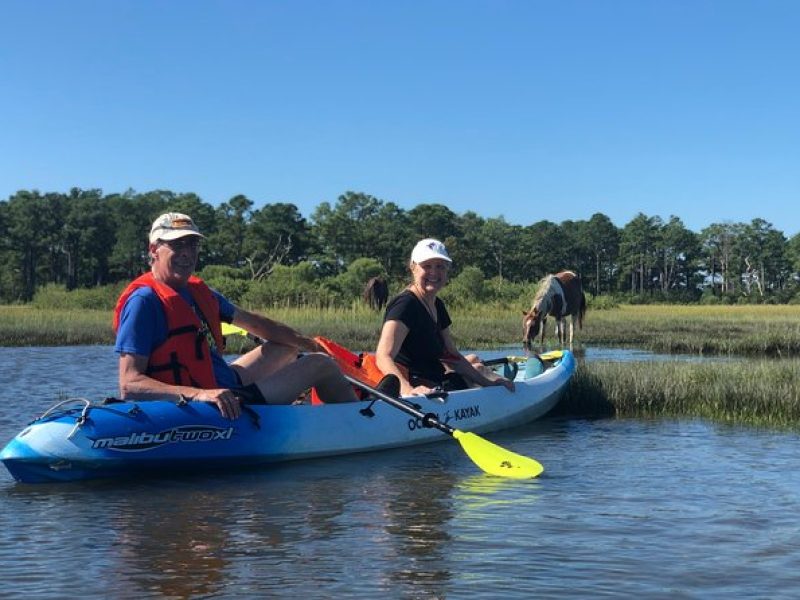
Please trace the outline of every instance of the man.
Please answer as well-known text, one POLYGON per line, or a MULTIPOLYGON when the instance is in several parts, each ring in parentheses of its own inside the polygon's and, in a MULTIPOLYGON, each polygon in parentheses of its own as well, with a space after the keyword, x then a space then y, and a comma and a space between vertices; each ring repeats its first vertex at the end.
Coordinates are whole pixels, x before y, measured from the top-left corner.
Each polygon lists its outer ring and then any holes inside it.
POLYGON ((315 387, 323 402, 344 402, 357 400, 351 385, 344 379, 335 363, 321 352, 316 342, 288 326, 245 310, 233 304, 194 275, 201 241, 204 237, 188 215, 167 212, 156 219, 150 231, 148 250, 151 270, 131 283, 121 294, 114 314, 114 328, 117 334, 115 349, 119 356, 119 386, 122 399, 182 398, 215 404, 223 416, 234 420, 241 414, 240 397, 255 403, 290 404, 309 387, 315 387), (222 358, 222 321, 233 324, 266 341, 258 347, 229 364, 222 358), (310 352, 298 359, 298 351, 310 352))

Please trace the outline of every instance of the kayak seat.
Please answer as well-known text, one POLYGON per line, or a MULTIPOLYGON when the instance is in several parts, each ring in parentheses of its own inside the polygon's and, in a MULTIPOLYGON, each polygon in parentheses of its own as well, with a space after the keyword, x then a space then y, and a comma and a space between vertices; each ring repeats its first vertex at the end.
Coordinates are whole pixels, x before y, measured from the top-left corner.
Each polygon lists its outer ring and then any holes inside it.
POLYGON ((377 390, 391 397, 396 398, 400 396, 401 385, 398 377, 393 374, 387 374, 379 382, 376 387, 377 390))
POLYGON ((545 368, 544 362, 536 355, 532 355, 528 357, 524 373, 524 378, 527 379, 534 377, 544 372, 545 368))

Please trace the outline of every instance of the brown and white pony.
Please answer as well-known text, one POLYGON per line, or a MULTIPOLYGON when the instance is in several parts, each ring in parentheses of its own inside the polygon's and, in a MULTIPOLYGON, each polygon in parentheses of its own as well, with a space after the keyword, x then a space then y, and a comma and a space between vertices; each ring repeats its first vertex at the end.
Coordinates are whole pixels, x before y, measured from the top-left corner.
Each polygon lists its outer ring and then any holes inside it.
POLYGON ((554 316, 556 323, 556 334, 559 342, 563 347, 566 341, 565 318, 571 316, 569 339, 569 347, 572 348, 575 324, 581 329, 586 310, 586 300, 580 277, 572 271, 563 271, 552 275, 548 275, 541 280, 530 311, 523 311, 523 345, 526 350, 530 350, 532 341, 541 333, 540 343, 544 345, 545 328, 547 317, 554 316))

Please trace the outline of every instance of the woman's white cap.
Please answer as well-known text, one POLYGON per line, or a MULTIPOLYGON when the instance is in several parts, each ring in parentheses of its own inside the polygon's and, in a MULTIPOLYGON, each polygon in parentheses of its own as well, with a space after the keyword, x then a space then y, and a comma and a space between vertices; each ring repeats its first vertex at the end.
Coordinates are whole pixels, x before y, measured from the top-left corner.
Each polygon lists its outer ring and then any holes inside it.
POLYGON ((433 259, 441 259, 452 263, 452 261, 444 244, 436 239, 428 238, 418 242, 414 248, 411 255, 411 261, 417 264, 433 259))

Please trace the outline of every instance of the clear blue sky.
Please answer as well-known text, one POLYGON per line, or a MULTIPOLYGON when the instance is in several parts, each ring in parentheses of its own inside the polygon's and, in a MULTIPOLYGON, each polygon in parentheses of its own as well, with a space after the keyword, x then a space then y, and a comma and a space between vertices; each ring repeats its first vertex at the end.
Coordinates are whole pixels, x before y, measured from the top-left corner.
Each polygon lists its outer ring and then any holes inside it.
POLYGON ((596 0, 304 1, 0 0, 0 200, 21 189, 66 192, 73 187, 100 188, 106 193, 160 189, 195 193, 214 205, 243 193, 256 203, 293 202, 307 218, 321 201, 333 202, 346 190, 363 192, 409 209, 420 203, 443 203, 459 214, 469 210, 523 225, 542 220, 584 220, 601 211, 622 227, 639 212, 668 219, 673 213, 695 232, 715 222, 747 222, 760 216, 790 237, 800 231, 800 0, 596 0))

